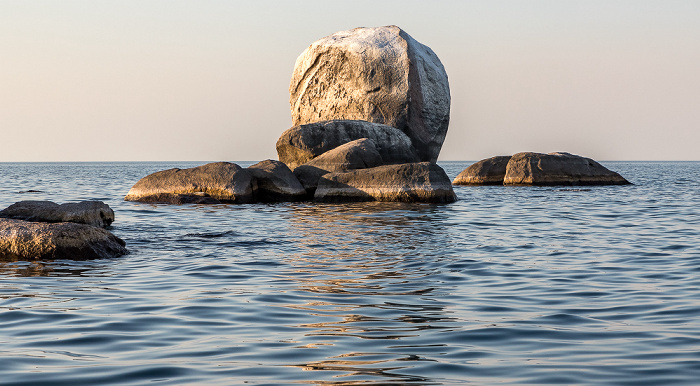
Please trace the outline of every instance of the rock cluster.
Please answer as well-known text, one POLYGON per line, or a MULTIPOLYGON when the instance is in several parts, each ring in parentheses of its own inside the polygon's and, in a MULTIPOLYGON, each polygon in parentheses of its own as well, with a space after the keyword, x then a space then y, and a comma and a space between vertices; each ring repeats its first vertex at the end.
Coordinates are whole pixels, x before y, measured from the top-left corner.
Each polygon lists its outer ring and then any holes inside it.
POLYGON ((611 171, 592 159, 563 152, 559 152, 546 154, 530 152, 524 152, 509 156, 498 156, 480 161, 468 167, 457 176, 452 183, 456 185, 529 185, 542 186, 565 185, 624 185, 630 183, 618 173, 611 171))
POLYGON ((450 96, 446 72, 434 52, 395 26, 372 28, 358 28, 333 34, 312 44, 297 60, 290 85, 290 99, 293 127, 283 132, 276 144, 279 161, 267 160, 245 169, 229 162, 217 162, 189 169, 172 169, 158 172, 143 178, 134 185, 124 199, 130 201, 173 203, 240 203, 286 201, 313 199, 319 201, 362 201, 451 202, 456 199, 450 182, 444 171, 436 163, 449 124, 450 96))
POLYGON ((46 201, 22 201, 0 211, 0 258, 29 260, 46 259, 67 259, 80 260, 117 257, 128 253, 125 242, 105 229, 114 221, 114 212, 105 204, 99 201, 88 201, 60 205, 46 201))

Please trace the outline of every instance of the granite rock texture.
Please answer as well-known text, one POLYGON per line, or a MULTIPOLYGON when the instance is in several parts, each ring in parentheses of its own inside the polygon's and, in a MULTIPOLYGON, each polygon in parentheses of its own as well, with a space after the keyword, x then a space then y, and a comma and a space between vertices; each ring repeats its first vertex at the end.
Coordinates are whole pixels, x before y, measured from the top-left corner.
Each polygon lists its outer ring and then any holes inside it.
POLYGON ((255 179, 257 188, 254 193, 255 201, 265 202, 300 201, 306 197, 306 191, 297 178, 285 164, 279 161, 267 159, 249 167, 247 169, 255 179))
POLYGON ((357 28, 332 34, 311 44, 297 59, 290 84, 290 104, 293 126, 329 120, 361 120, 389 125, 403 131, 411 139, 420 161, 436 162, 448 129, 451 99, 447 74, 437 55, 428 47, 418 42, 396 25, 371 28, 357 28))
POLYGON ((81 260, 117 257, 129 253, 125 246, 125 242, 108 231, 102 228, 89 225, 69 222, 50 223, 1 218, 0 223, 0 258, 14 260, 64 259, 81 260))
POLYGON ((378 201, 445 203, 457 201, 449 179, 443 169, 434 163, 422 162, 418 163, 387 165, 372 168, 353 170, 348 172, 330 173, 320 178, 314 197, 314 201, 327 202, 378 201))
POLYGON ((373 141, 366 138, 362 138, 345 144, 328 151, 304 164, 299 166, 294 169, 294 174, 302 184, 307 192, 313 193, 317 186, 318 181, 320 177, 330 172, 336 172, 380 166, 383 164, 383 160, 376 147, 373 141))
POLYGON ((395 127, 363 121, 351 120, 331 120, 292 127, 283 133, 277 141, 276 147, 280 161, 288 165, 292 170, 297 167, 328 151, 352 141, 364 138, 371 139, 386 164, 417 162, 418 158, 412 146, 411 139, 395 127))
POLYGON ((454 185, 503 185, 507 165, 512 156, 497 156, 479 161, 471 165, 462 171, 453 181, 454 185))
POLYGON ((114 212, 108 205, 100 201, 84 201, 76 203, 70 203, 58 204, 48 201, 20 201, 1 211, 0 212, 0 218, 8 218, 39 222, 67 222, 80 223, 100 227, 108 227, 114 220, 114 212))
POLYGON ((504 185, 537 185, 541 186, 564 185, 621 185, 630 184, 627 180, 617 173, 609 170, 592 159, 563 152, 545 154, 541 153, 525 152, 513 155, 508 163, 504 180, 504 185))
POLYGON ((133 186, 125 197, 125 201, 134 201, 154 203, 170 203, 174 204, 193 203, 207 204, 222 203, 250 203, 254 201, 254 194, 256 181, 250 172, 233 163, 225 162, 217 162, 187 169, 172 169, 156 172, 141 179, 133 186))

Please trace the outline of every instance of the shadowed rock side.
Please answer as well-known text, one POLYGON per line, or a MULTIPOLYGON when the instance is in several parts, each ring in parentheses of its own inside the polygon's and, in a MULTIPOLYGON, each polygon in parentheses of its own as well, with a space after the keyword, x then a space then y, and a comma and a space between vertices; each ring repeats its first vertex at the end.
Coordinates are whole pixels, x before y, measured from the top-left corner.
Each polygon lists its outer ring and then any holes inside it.
POLYGON ((292 127, 283 133, 277 141, 276 147, 280 161, 284 162, 292 169, 313 159, 328 151, 352 141, 364 138, 372 140, 385 163, 402 163, 417 162, 418 158, 412 146, 411 141, 402 131, 390 126, 363 121, 343 120, 331 120, 292 127))
POLYGON ((129 253, 125 246, 125 242, 104 229, 88 225, 68 222, 54 223, 33 222, 14 219, 0 219, 0 258, 7 259, 32 260, 41 259, 66 259, 81 260, 116 257, 129 253))
POLYGON ((383 160, 376 148, 374 142, 366 138, 362 138, 345 144, 328 151, 304 164, 294 169, 294 174, 309 193, 313 194, 317 186, 318 181, 320 177, 330 172, 338 172, 379 166, 383 164, 383 160))
POLYGON ((250 172, 233 163, 225 162, 216 162, 188 169, 170 169, 154 173, 143 178, 136 183, 126 195, 125 200, 142 202, 179 204, 188 203, 200 203, 204 204, 221 203, 249 203, 254 201, 255 180, 250 172))
POLYGON ((329 202, 372 201, 447 203, 457 201, 449 179, 443 169, 433 163, 423 162, 409 164, 389 165, 338 173, 330 173, 320 178, 314 197, 314 201, 329 202))
POLYGON ((0 217, 39 222, 67 222, 80 223, 100 227, 108 227, 114 220, 114 212, 109 206, 100 201, 85 201, 77 203, 66 203, 61 205, 48 201, 20 201, 1 211, 0 212, 0 217))
POLYGON ((511 156, 498 156, 486 159, 477 162, 471 165, 460 173, 453 181, 453 185, 502 185, 503 183, 506 172, 506 168, 511 156))
POLYGON ((292 172, 284 163, 274 160, 265 160, 247 168, 256 181, 257 189, 254 194, 256 201, 265 202, 296 201, 303 200, 306 196, 306 191, 295 175, 292 172))
POLYGON ((538 185, 542 186, 557 185, 622 185, 630 183, 616 172, 611 171, 592 159, 570 154, 565 152, 544 154, 540 153, 525 152, 513 155, 508 163, 504 180, 504 185, 538 185))
POLYGON ((384 124, 397 128, 409 136, 420 160, 433 162, 437 159, 449 125, 450 95, 447 75, 437 55, 428 47, 418 42, 397 26, 386 26, 373 28, 359 28, 338 32, 314 42, 298 57, 290 84, 290 105, 293 124, 299 125, 335 119, 360 120, 384 124))

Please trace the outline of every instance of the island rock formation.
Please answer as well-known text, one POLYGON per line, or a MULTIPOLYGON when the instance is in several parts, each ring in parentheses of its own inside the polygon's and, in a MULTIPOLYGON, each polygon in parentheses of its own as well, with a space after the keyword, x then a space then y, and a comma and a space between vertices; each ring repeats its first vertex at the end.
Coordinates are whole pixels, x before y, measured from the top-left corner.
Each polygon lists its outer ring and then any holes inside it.
POLYGON ((413 149, 411 139, 398 129, 386 125, 356 120, 331 120, 292 127, 284 132, 278 140, 276 146, 279 159, 293 169, 328 151, 352 141, 364 138, 371 139, 385 163, 401 163, 418 162, 418 157, 413 149))
POLYGON ((60 205, 46 201, 23 201, 14 204, 0 212, 0 258, 14 260, 63 259, 80 260, 117 257, 129 253, 125 246, 125 242, 105 229, 114 219, 114 212, 104 203, 97 201, 88 201, 60 205))
POLYGON ((452 183, 456 185, 528 185, 543 186, 566 185, 622 185, 630 183, 618 173, 611 171, 592 159, 564 152, 559 152, 546 154, 530 152, 523 152, 510 156, 498 156, 480 161, 470 166, 460 173, 452 183))
POLYGON ((299 201, 304 199, 306 195, 306 191, 295 175, 292 172, 287 165, 279 161, 273 160, 265 160, 246 168, 256 180, 255 200, 261 202, 299 201))
POLYGON ((48 201, 20 201, 1 211, 0 212, 0 218, 6 218, 19 219, 29 221, 54 223, 59 222, 67 222, 80 223, 98 227, 108 227, 114 220, 114 212, 109 206, 100 201, 85 201, 77 203, 66 203, 61 205, 48 201))
POLYGON ((407 164, 388 165, 371 168, 354 170, 348 172, 330 173, 320 178, 313 200, 324 202, 374 201, 419 202, 440 203, 454 202, 456 198, 449 179, 443 169, 434 163, 423 162, 407 164))
POLYGON ((418 42, 396 25, 372 28, 359 28, 335 33, 311 44, 297 59, 290 84, 290 103, 293 125, 297 126, 326 120, 360 120, 389 125, 402 131, 410 138, 420 161, 436 162, 448 129, 450 110, 450 94, 447 74, 436 54, 428 47, 418 42))
POLYGON ((249 203, 254 201, 255 180, 250 172, 233 163, 225 162, 217 162, 187 169, 180 169, 176 168, 157 172, 144 177, 133 186, 125 197, 125 201, 134 201, 154 203, 169 203, 173 204, 194 203, 208 204, 217 203, 249 203))

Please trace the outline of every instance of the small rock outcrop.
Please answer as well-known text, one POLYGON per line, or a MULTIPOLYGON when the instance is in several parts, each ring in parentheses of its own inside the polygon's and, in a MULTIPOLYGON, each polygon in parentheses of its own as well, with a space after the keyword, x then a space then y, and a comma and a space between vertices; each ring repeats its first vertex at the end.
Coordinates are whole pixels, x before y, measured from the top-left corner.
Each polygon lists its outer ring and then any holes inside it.
POLYGON ((125 201, 134 201, 154 203, 170 203, 174 204, 195 203, 207 204, 220 203, 249 203, 254 201, 255 179, 249 171, 233 163, 225 162, 218 162, 187 169, 172 169, 156 172, 141 179, 133 186, 125 197, 125 201))
POLYGON ((297 178, 285 164, 279 161, 267 159, 247 168, 256 181, 257 188, 254 193, 256 201, 265 202, 298 201, 305 199, 306 191, 297 178))
POLYGON ((128 253, 125 242, 108 231, 102 228, 89 225, 70 222, 49 223, 3 218, 0 221, 0 258, 14 260, 64 259, 81 260, 117 257, 128 253))
POLYGON ((609 170, 592 159, 563 152, 545 154, 529 152, 524 152, 513 155, 508 163, 504 180, 504 185, 537 185, 541 186, 560 185, 621 185, 630 184, 627 180, 617 173, 609 170))
POLYGON ((294 169, 294 173, 305 188, 307 192, 313 193, 321 176, 331 172, 336 172, 353 170, 379 166, 383 165, 383 160, 372 140, 364 138, 358 140, 352 141, 328 151, 304 164, 294 169))
POLYGON ((56 223, 57 222, 67 222, 80 223, 98 227, 108 227, 114 220, 114 212, 109 206, 100 201, 86 201, 75 203, 58 204, 48 201, 20 201, 1 211, 0 212, 0 218, 6 218, 19 219, 28 221, 56 223))
POLYGON ((456 197, 449 179, 443 169, 434 163, 423 162, 415 163, 381 166, 372 168, 353 170, 348 172, 332 173, 327 174, 320 179, 314 197, 314 201, 327 202, 374 201, 445 203, 454 202, 456 197))
POLYGON ((447 75, 437 55, 428 47, 418 42, 396 25, 372 28, 359 28, 335 33, 311 44, 297 59, 290 84, 290 105, 293 124, 300 125, 329 120, 361 120, 389 125, 406 133, 413 143, 420 161, 436 162, 448 128, 450 108, 450 93, 447 75))
POLYGON ((276 147, 280 161, 284 162, 293 170, 297 167, 328 151, 352 141, 365 138, 373 141, 385 164, 417 162, 418 158, 412 146, 411 140, 401 131, 393 127, 381 124, 355 120, 331 120, 292 127, 284 132, 277 141, 276 147))
POLYGON ((496 156, 476 162, 461 172, 453 181, 454 185, 503 185, 507 165, 512 156, 496 156))

